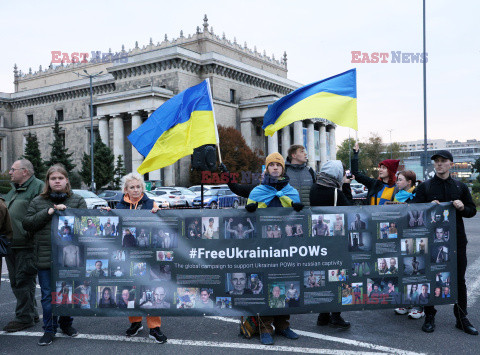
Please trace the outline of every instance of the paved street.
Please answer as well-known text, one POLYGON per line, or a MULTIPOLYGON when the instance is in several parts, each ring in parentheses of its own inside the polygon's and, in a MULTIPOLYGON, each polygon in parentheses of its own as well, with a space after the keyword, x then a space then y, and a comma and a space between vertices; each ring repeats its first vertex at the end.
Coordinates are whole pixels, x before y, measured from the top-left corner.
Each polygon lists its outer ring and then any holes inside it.
MULTIPOLYGON (((238 336, 238 324, 236 319, 217 317, 208 318, 174 317, 164 317, 162 329, 169 339, 167 344, 156 344, 147 338, 149 332, 145 330, 136 337, 129 339, 123 336, 129 325, 127 318, 75 318, 74 325, 81 334, 76 338, 68 339, 59 335, 52 345, 47 347, 39 347, 36 343, 42 332, 41 324, 20 333, 7 334, 0 331, 0 353, 5 354, 45 353, 50 352, 74 354, 97 353, 144 353, 165 349, 168 353, 199 354, 213 353, 218 354, 248 354, 259 351, 273 351, 281 353, 315 353, 324 354, 381 353, 409 354, 414 353, 437 354, 472 354, 478 351, 479 337, 467 335, 454 328, 454 319, 451 306, 438 307, 439 311, 436 318, 437 330, 431 334, 424 333, 420 330, 423 320, 411 320, 404 316, 396 316, 392 310, 349 312, 342 313, 353 324, 350 330, 342 331, 326 327, 316 327, 316 314, 294 315, 291 321, 292 326, 302 337, 296 341, 291 341, 277 337, 275 346, 266 347, 261 346, 258 339, 247 340, 238 336)), ((480 328, 480 309, 478 305, 480 294, 480 215, 470 220, 465 220, 467 232, 470 241, 468 249, 469 267, 467 271, 467 285, 469 289, 469 318, 474 325, 480 328)), ((8 283, 8 276, 3 273, 0 294, 0 324, 2 328, 12 317, 14 306, 14 299, 8 283)), ((41 295, 37 289, 37 298, 41 295)))

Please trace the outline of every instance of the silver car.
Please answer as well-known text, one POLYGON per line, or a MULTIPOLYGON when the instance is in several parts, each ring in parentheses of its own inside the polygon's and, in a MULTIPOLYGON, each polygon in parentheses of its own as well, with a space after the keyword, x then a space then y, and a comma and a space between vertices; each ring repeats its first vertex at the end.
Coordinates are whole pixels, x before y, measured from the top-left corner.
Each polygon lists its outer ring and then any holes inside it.
POLYGON ((92 192, 87 190, 73 189, 73 193, 79 195, 85 199, 87 206, 88 209, 98 209, 102 207, 108 207, 108 205, 107 201, 103 199, 98 197, 97 195, 92 192))

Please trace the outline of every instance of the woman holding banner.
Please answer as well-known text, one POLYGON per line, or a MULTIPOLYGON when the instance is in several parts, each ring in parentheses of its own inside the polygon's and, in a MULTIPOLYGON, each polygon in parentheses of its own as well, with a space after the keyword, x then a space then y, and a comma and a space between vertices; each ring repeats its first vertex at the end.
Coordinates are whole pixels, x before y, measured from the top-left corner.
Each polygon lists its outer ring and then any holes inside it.
POLYGON ((73 318, 68 316, 60 316, 57 324, 57 316, 52 316, 52 295, 50 270, 51 266, 51 221, 55 211, 62 211, 68 208, 87 209, 86 201, 80 196, 73 193, 69 184, 68 174, 63 165, 57 164, 49 168, 46 175, 44 188, 41 194, 32 200, 30 204, 23 222, 23 226, 25 230, 34 234, 35 254, 37 260, 38 278, 41 289, 41 301, 43 312, 44 334, 39 340, 38 345, 48 345, 52 343, 59 324, 63 333, 71 337, 79 335, 76 329, 72 327, 73 318))
MULTIPOLYGON (((300 202, 299 193, 289 183, 289 179, 285 172, 285 163, 283 158, 277 151, 267 156, 265 165, 266 169, 264 178, 261 184, 253 189, 250 194, 247 202, 246 209, 249 212, 254 212, 258 207, 262 208, 271 207, 292 207, 298 212, 302 210, 303 206, 300 202)), ((289 327, 289 315, 277 315, 273 316, 259 316, 260 337, 261 343, 265 345, 270 345, 274 344, 273 337, 273 329, 272 324, 275 328, 275 333, 290 339, 298 339, 299 336, 289 327)), ((276 300, 286 296, 280 294, 278 285, 271 290, 271 299, 276 300)))
MULTIPOLYGON (((144 193, 145 191, 145 183, 143 177, 137 173, 130 173, 123 177, 123 190, 124 194, 120 202, 116 206, 117 209, 144 209, 149 210, 153 213, 156 213, 159 209, 158 205, 144 193)), ((159 343, 164 343, 167 341, 167 337, 161 332, 161 317, 157 317, 147 316, 147 323, 149 330, 149 337, 159 343)), ((131 337, 136 335, 143 329, 142 322, 142 317, 138 316, 139 317, 128 317, 131 324, 130 328, 126 332, 126 336, 131 337)))
MULTIPOLYGON (((310 202, 311 206, 347 206, 352 205, 351 201, 352 197, 350 185, 351 179, 346 179, 345 172, 342 162, 338 160, 332 160, 324 163, 317 177, 316 184, 312 185, 310 192, 310 202)), ((323 326, 330 325, 339 328, 347 329, 351 326, 350 322, 344 320, 341 316, 341 312, 333 312, 331 313, 320 313, 317 320, 317 326, 323 326)))

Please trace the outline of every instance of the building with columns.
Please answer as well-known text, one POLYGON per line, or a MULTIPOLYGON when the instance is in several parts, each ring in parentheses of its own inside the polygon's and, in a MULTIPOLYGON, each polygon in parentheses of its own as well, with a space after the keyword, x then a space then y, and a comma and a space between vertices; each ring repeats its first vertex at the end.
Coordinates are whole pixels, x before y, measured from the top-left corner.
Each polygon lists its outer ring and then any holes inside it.
MULTIPOLYGON (((37 136, 43 157, 47 159, 51 149, 49 145, 53 140, 52 129, 55 117, 59 120, 66 147, 73 153, 74 162, 79 170, 83 153, 89 154, 90 140, 90 102, 89 79, 77 76, 86 70, 89 74, 104 73, 93 80, 94 129, 98 131, 102 140, 112 149, 115 157, 123 156, 127 172, 136 170, 143 158, 130 143, 126 137, 143 123, 151 113, 169 99, 180 92, 209 78, 211 85, 217 124, 234 127, 240 130, 248 145, 253 149, 259 149, 266 153, 280 151, 285 157, 289 146, 293 144, 305 145, 309 153, 309 164, 317 170, 323 162, 336 157, 335 125, 321 118, 296 122, 280 130, 271 137, 265 137, 262 127, 263 117, 269 105, 302 85, 287 78, 287 53, 279 60, 246 46, 214 33, 205 16, 202 28, 197 27, 196 34, 185 36, 181 30, 179 38, 169 40, 166 35, 163 41, 154 44, 151 38, 150 44, 140 47, 136 41, 134 49, 126 51, 123 45, 120 53, 103 53, 100 61, 96 58, 71 64, 63 63, 33 72, 30 68, 26 74, 14 66, 15 93, 0 93, 0 170, 4 172, 23 154, 27 135, 31 133, 37 136)), ((185 157, 169 167, 147 174, 146 179, 158 181, 165 186, 189 186, 190 157, 185 157)))

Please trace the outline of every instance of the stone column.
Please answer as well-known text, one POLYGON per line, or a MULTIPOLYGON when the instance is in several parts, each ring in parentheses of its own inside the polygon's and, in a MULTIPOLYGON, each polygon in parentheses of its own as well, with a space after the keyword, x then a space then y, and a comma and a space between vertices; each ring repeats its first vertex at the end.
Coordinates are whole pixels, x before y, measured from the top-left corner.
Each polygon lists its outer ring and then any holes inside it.
MULTIPOLYGON (((133 172, 137 172, 137 168, 140 166, 144 159, 142 155, 138 152, 136 148, 132 145, 132 170, 133 172)), ((142 123, 142 119, 139 111, 128 112, 131 116, 131 126, 132 132, 138 128, 142 123)))
POLYGON ((294 124, 294 145, 302 145, 302 147, 304 143, 303 140, 303 126, 302 121, 296 121, 292 124, 294 124))
MULTIPOLYGON (((161 169, 156 169, 158 170, 151 171, 149 174, 149 180, 154 181, 160 181, 161 179, 161 169)), ((155 110, 156 109, 146 110, 148 116, 147 119, 152 115, 155 110)), ((156 184, 156 186, 160 186, 160 184, 156 184)), ((164 185, 164 183, 162 180, 162 185, 164 185)))
POLYGON ((175 186, 175 163, 171 165, 164 168, 164 186, 175 186))
POLYGON ((326 131, 326 127, 323 123, 321 124, 320 125, 319 133, 320 139, 320 164, 323 165, 327 160, 327 150, 326 131))
POLYGON ((108 146, 109 146, 109 132, 108 121, 107 117, 103 116, 98 118, 99 124, 99 133, 103 143, 108 146))
POLYGON ((281 153, 285 160, 288 154, 288 150, 290 146, 290 126, 287 126, 282 129, 282 151, 281 153))
POLYGON ((124 159, 124 139, 125 141, 124 132, 124 128, 122 116, 119 114, 115 114, 112 119, 113 125, 113 151, 115 158, 115 164, 119 156, 122 156, 122 159, 124 159))
POLYGON ((332 160, 336 160, 336 149, 335 130, 336 130, 335 126, 329 126, 328 132, 330 133, 330 142, 329 140, 330 146, 330 155, 329 159, 332 160))
POLYGON ((309 121, 307 127, 308 147, 306 147, 308 155, 308 165, 314 169, 315 169, 316 166, 315 161, 315 144, 314 139, 315 141, 314 128, 314 123, 311 121, 309 121))
POLYGON ((278 135, 276 131, 272 136, 268 136, 268 154, 271 154, 275 152, 278 152, 278 135))
POLYGON ((241 133, 246 142, 247 146, 252 147, 252 131, 253 127, 252 118, 242 118, 240 122, 241 124, 241 133))

